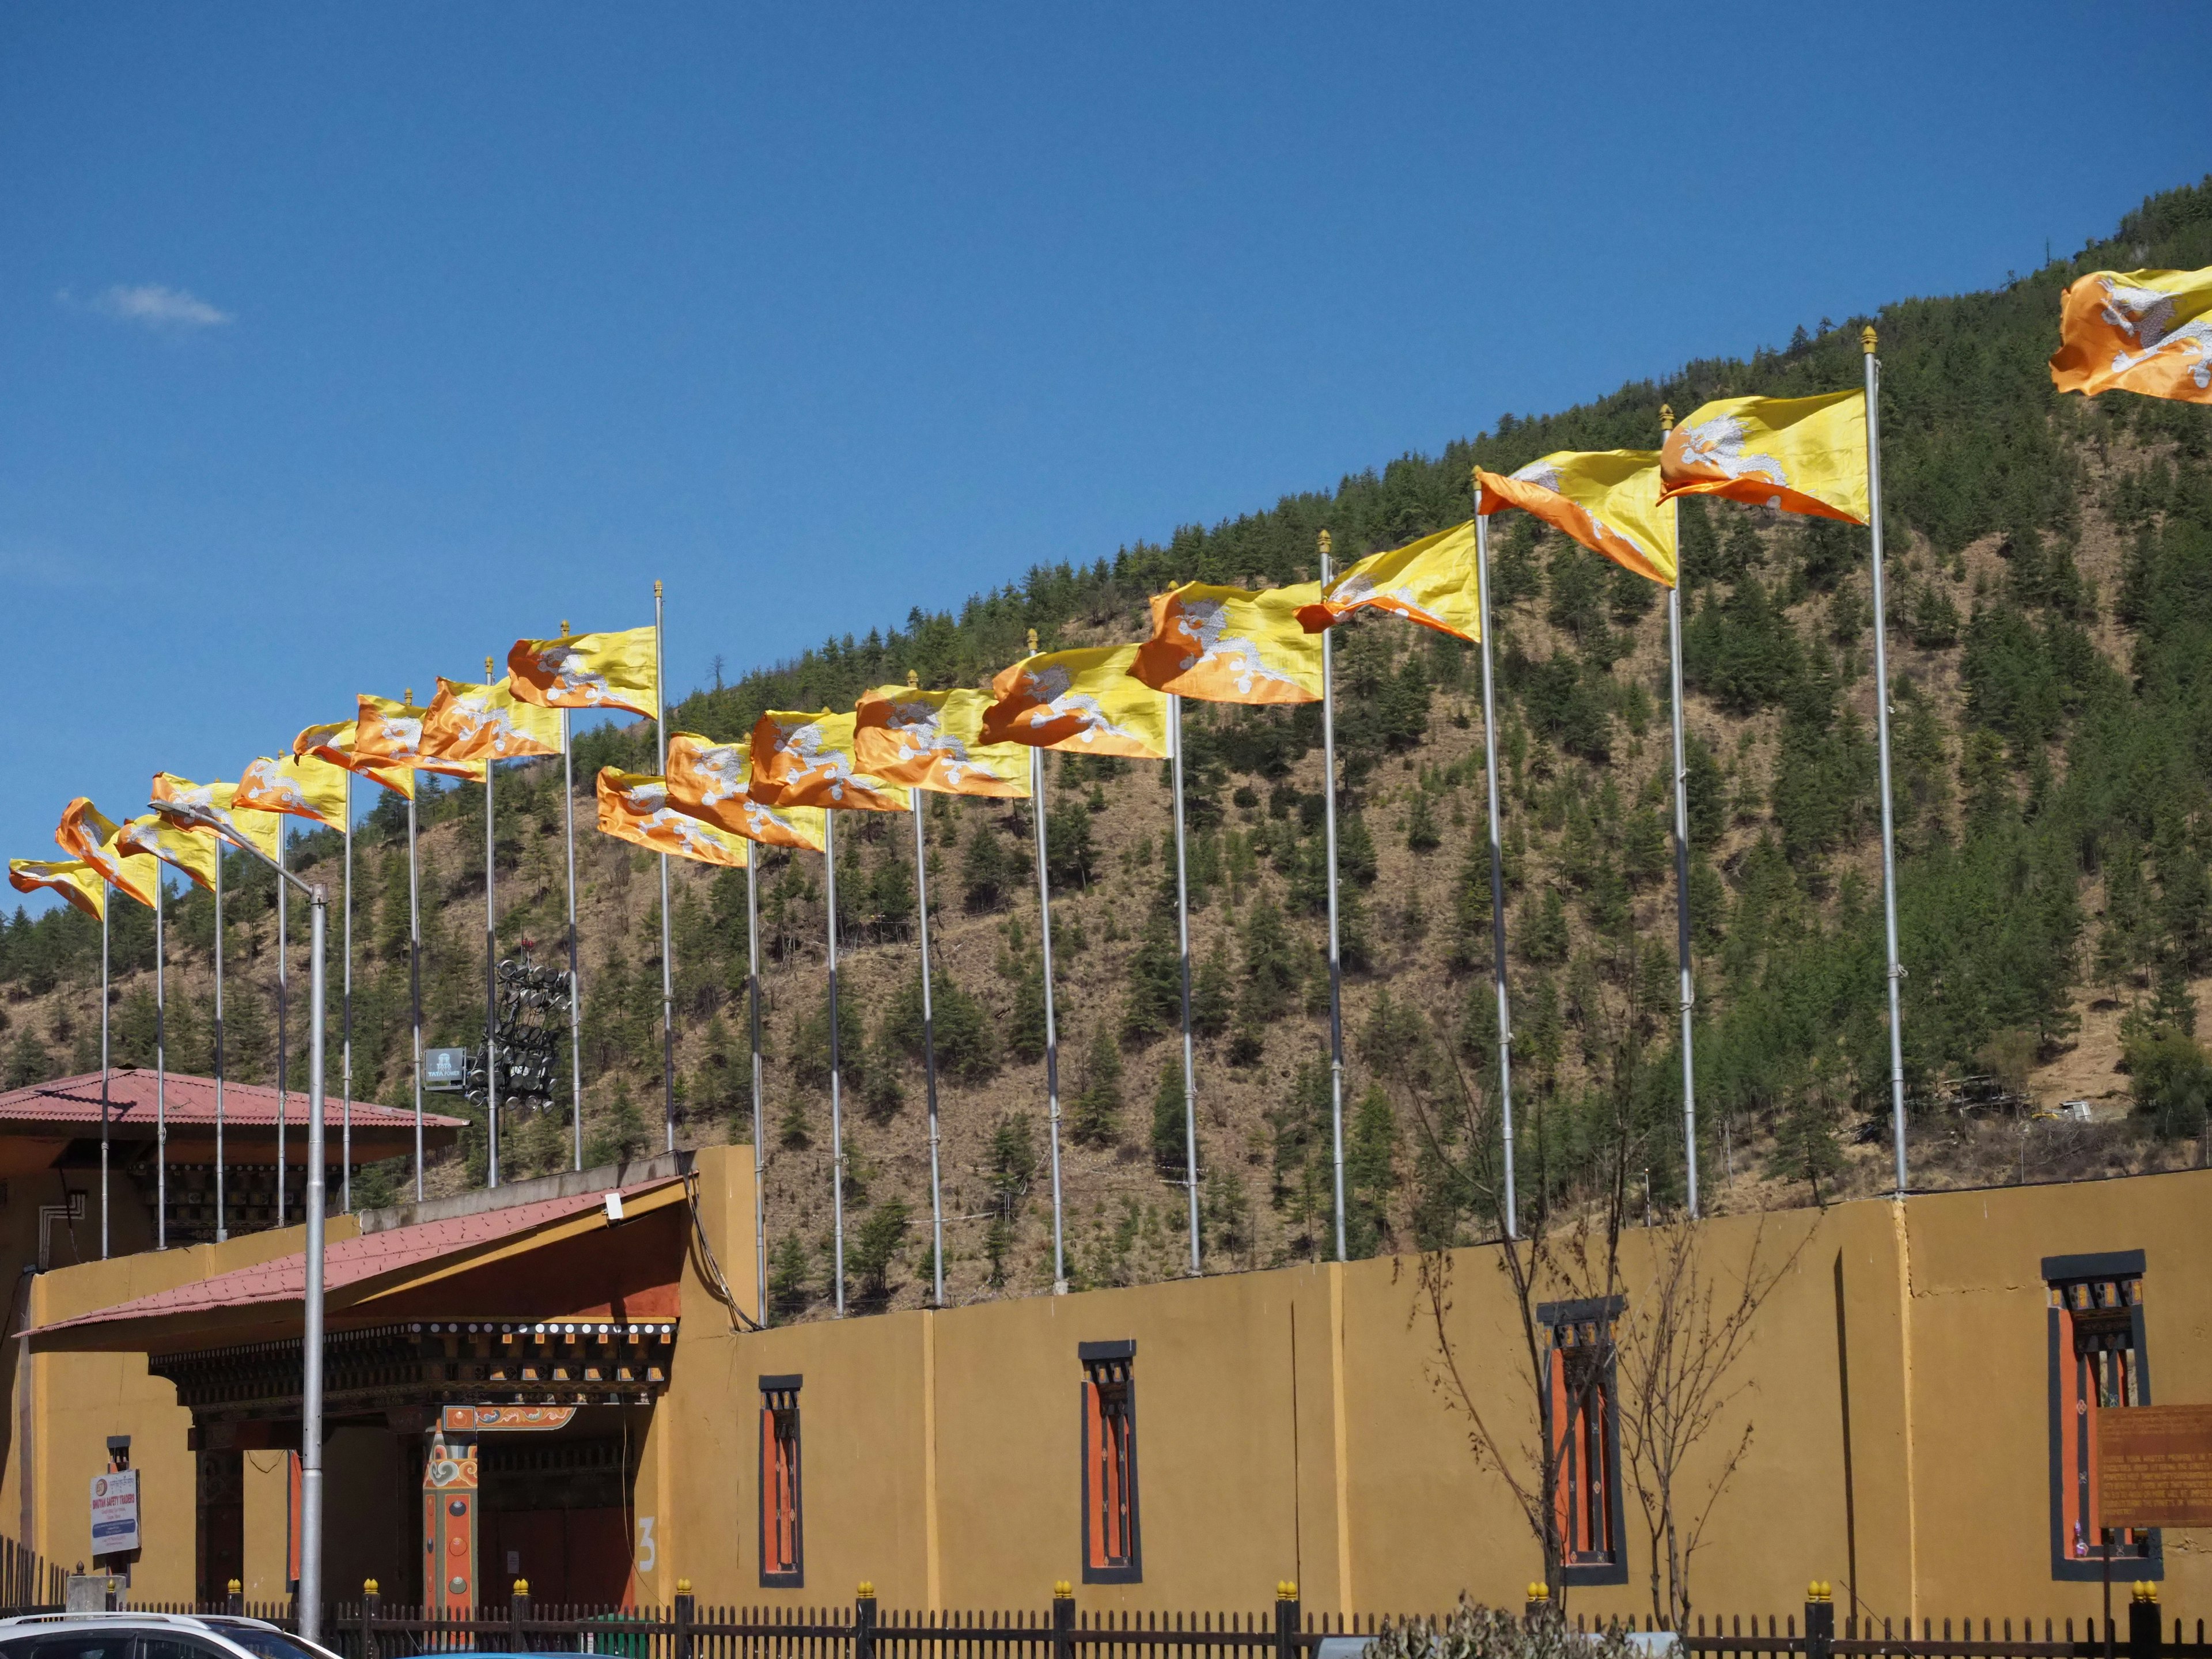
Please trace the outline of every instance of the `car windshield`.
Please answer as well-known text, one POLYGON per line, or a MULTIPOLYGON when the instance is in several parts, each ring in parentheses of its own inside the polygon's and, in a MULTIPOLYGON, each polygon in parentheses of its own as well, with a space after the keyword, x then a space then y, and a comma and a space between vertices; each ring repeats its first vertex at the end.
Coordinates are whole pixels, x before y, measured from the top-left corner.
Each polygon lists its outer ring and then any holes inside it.
POLYGON ((226 1638, 263 1659, 331 1659, 325 1650, 283 1632, 255 1624, 212 1618, 203 1620, 226 1638))

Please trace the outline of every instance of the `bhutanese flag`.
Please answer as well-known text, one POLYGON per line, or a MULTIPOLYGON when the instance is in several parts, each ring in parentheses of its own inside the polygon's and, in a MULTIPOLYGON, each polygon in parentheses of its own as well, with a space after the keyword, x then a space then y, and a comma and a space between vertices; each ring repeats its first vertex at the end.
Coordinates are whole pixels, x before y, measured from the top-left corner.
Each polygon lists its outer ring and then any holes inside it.
POLYGON ((1735 398, 1706 404, 1667 435, 1661 454, 1661 500, 1685 494, 1709 494, 1796 514, 1864 524, 1870 512, 1864 392, 1852 391, 1801 398, 1735 398))
POLYGON ((93 870, 129 896, 151 908, 160 877, 155 860, 119 844, 120 829, 98 811, 87 797, 77 797, 68 804, 54 835, 60 849, 92 866, 93 870))
POLYGON ((826 711, 815 713, 771 710, 761 715, 752 736, 750 793, 774 806, 811 805, 843 810, 900 811, 912 810, 912 790, 887 783, 858 768, 854 753, 855 715, 826 711))
POLYGON ((44 889, 57 891, 73 906, 94 920, 102 919, 105 904, 105 890, 101 875, 84 860, 52 861, 10 859, 9 869, 10 884, 20 892, 29 893, 44 889))
POLYGON ((647 627, 623 631, 516 641, 507 659, 516 698, 552 708, 625 709, 653 719, 659 711, 655 629, 647 627))
POLYGON ((439 678, 439 689, 422 721, 422 743, 426 752, 450 760, 487 760, 561 754, 561 720, 555 709, 514 696, 511 675, 490 684, 471 684, 439 678))
POLYGON ((1345 615, 1366 607, 1392 612, 1433 629, 1472 642, 1480 641, 1481 612, 1474 523, 1470 521, 1425 537, 1400 548, 1372 554, 1346 568, 1327 585, 1319 601, 1301 606, 1298 619, 1308 633, 1321 633, 1345 615))
POLYGON ((1480 471, 1479 512, 1486 516, 1509 507, 1521 507, 1567 534, 1576 541, 1639 575, 1671 588, 1677 580, 1676 513, 1659 504, 1659 452, 1620 450, 1602 452, 1560 452, 1545 457, 1507 477, 1480 471))
POLYGON ((602 832, 650 849, 712 865, 744 868, 748 857, 746 839, 677 810, 669 804, 669 789, 664 779, 656 775, 626 774, 608 767, 597 775, 598 826, 602 832))
POLYGON ((2156 398, 2212 404, 2212 268, 2191 271, 2154 270, 2091 272, 2069 284, 2063 298, 2060 349, 2048 362, 2056 390, 2093 395, 2119 388, 2156 398))
POLYGON ((238 809, 301 817, 337 828, 344 823, 347 780, 344 769, 312 753, 305 757, 258 757, 243 770, 233 801, 238 809))
MULTIPOLYGON (((248 842, 272 860, 276 856, 280 827, 276 814, 253 810, 234 810, 237 784, 223 781, 202 786, 165 771, 154 775, 150 798, 155 802, 172 801, 207 810, 248 842)), ((192 833, 212 836, 212 830, 195 830, 192 833)))
POLYGON ((1031 747, 1152 759, 1167 758, 1166 697, 1131 674, 1139 646, 1068 649, 1031 655, 1002 671, 993 681, 996 699, 986 714, 981 735, 985 743, 1016 742, 1031 747))
POLYGON ((413 773, 404 768, 380 766, 356 755, 354 747, 358 722, 349 721, 309 726, 296 736, 292 751, 296 757, 312 755, 356 775, 364 776, 383 787, 411 799, 414 794, 413 773))
POLYGON ((974 690, 923 690, 909 686, 885 685, 866 692, 856 705, 854 748, 856 763, 878 779, 939 793, 991 798, 1024 799, 1030 795, 1028 750, 1014 743, 985 744, 981 738, 982 723, 993 700, 989 693, 974 690))
POLYGON ((130 820, 121 830, 118 844, 128 854, 149 855, 180 871, 202 889, 212 888, 218 848, 214 837, 176 829, 155 815, 149 814, 130 820))
POLYGON ((354 750, 358 757, 386 767, 430 772, 481 781, 485 775, 482 760, 448 760, 428 753, 423 747, 423 723, 428 711, 391 699, 364 694, 359 696, 354 750))
POLYGON ((673 732, 668 737, 665 763, 670 805, 684 813, 761 844, 818 852, 823 849, 824 811, 819 807, 773 807, 750 794, 751 739, 734 744, 718 744, 696 734, 673 732))
POLYGON ((1189 583, 1151 599, 1154 636, 1138 648, 1129 675, 1154 690, 1203 701, 1255 704, 1318 702, 1322 695, 1321 642, 1300 624, 1299 611, 1322 599, 1318 582, 1252 592, 1240 587, 1189 583))

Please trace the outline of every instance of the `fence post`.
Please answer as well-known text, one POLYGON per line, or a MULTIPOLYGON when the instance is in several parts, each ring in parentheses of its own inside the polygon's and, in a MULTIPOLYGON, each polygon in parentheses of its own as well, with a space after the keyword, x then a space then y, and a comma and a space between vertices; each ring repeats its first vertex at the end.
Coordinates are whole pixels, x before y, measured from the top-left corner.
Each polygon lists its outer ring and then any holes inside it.
POLYGON ((877 1603, 874 1586, 871 1581, 861 1581, 856 1589, 853 1624, 853 1659, 874 1659, 877 1617, 877 1603))
POLYGON ((1279 1581, 1275 1609, 1275 1659, 1299 1659, 1301 1650, 1298 1639, 1301 1624, 1299 1591, 1295 1581, 1279 1581))
POLYGON ((1549 1612, 1551 1607, 1548 1586, 1542 1582, 1531 1582, 1527 1588, 1524 1612, 1524 1624, 1534 1626, 1540 1616, 1549 1612))
POLYGON ((513 1581, 509 1607, 510 1651, 519 1653, 531 1650, 523 1630, 523 1622, 530 1617, 531 1596, 528 1579, 518 1577, 513 1581))
POLYGON ((1827 1581, 1814 1580, 1808 1585, 1804 1610, 1805 1652, 1808 1659, 1829 1659, 1835 1634, 1834 1614, 1831 1585, 1827 1581))
POLYGON ((2132 1659, 2160 1659, 2162 1637, 2161 1613, 2155 1584, 2148 1581, 2136 1581, 2129 1610, 2129 1650, 2132 1659))
POLYGON ((673 1659, 693 1659, 696 1606, 691 1581, 687 1578, 679 1578, 677 1582, 672 1612, 673 1632, 673 1659))
POLYGON ((362 1659, 379 1659, 375 1626, 381 1602, 379 1583, 375 1578, 368 1578, 363 1583, 363 1599, 362 1611, 362 1659))
POLYGON ((1072 1583, 1068 1581, 1058 1581, 1054 1583, 1052 1609, 1053 1651, 1054 1659, 1073 1659, 1075 1648, 1073 1637, 1076 1623, 1076 1611, 1072 1583))
POLYGON ((242 1616, 244 1612, 243 1586, 240 1579, 232 1578, 228 1582, 226 1604, 227 1612, 233 1616, 242 1616))

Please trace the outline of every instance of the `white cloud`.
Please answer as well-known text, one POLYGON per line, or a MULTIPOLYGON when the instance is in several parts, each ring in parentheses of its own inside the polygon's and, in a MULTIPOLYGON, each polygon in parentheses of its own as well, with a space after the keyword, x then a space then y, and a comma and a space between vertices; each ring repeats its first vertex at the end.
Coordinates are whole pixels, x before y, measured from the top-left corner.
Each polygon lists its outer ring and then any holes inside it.
POLYGON ((81 302, 66 289, 58 296, 64 305, 85 307, 108 317, 157 330, 190 330, 229 325, 234 315, 183 289, 156 284, 118 284, 111 286, 87 301, 81 302))

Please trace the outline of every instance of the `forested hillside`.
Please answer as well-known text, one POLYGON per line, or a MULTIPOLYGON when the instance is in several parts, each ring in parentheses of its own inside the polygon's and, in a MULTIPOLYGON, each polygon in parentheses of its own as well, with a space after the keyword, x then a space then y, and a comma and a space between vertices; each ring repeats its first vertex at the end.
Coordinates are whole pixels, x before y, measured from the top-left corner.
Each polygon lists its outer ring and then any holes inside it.
MULTIPOLYGON (((2201 1159, 2212 1069, 2195 1035, 2212 969, 2212 407, 2053 395, 2046 372, 2063 284, 2087 269, 2212 265, 2212 181, 2149 201, 2109 240, 1989 293, 1897 302, 1875 318, 1825 319, 1747 359, 1705 361, 1552 416, 1526 417, 1243 517, 1071 564, 685 698, 682 727, 734 738, 765 708, 846 707, 871 684, 981 684, 1039 631, 1046 646, 1139 638, 1148 594, 1190 578, 1262 586, 1311 577, 1320 530, 1348 557, 1464 520, 1471 465, 1510 471, 1552 449, 1656 446, 1659 411, 1740 392, 1796 395, 1857 385, 1862 323, 1880 328, 1905 1010, 1916 1185, 2053 1178, 2201 1159), (2089 1121, 2034 1116, 2070 1098, 2091 1102, 2089 1121)), ((1692 499, 1682 511, 1702 1167, 1716 1207, 1814 1201, 1884 1182, 1887 1087, 1867 533, 1692 499)), ((1492 542, 1522 1181, 1571 1191, 1600 1124, 1632 1118, 1656 1207, 1680 1187, 1663 608, 1652 587, 1512 514, 1492 542)), ((1479 684, 1464 647, 1382 616, 1339 633, 1353 1248, 1364 1254, 1474 1236, 1484 1225, 1426 1107, 1495 1071, 1479 684)), ((1328 1139, 1318 712, 1188 706, 1205 1233, 1210 1268, 1327 1252, 1328 1139)), ((1121 1283, 1178 1272, 1186 1248, 1171 848, 1164 767, 1052 756, 1048 786, 1072 1266, 1078 1284, 1121 1283)), ((927 810, 952 1292, 964 1300, 1049 1279, 1040 961, 1025 805, 935 799, 927 810)), ((909 826, 857 814, 840 833, 839 896, 848 946, 848 1261, 864 1305, 912 1302, 927 1284, 927 1194, 909 826)), ((772 1261, 784 1315, 821 1309, 830 1190, 821 860, 772 852, 763 858, 772 1261)), ((657 1144, 661 1086, 658 890, 644 854, 587 834, 583 855, 587 1139, 595 1155, 657 1144)), ((674 915, 683 1138, 749 1138, 743 876, 684 868, 674 915)), ((9 1086, 96 1064, 98 929, 66 910, 0 927, 0 1056, 9 1086)), ((408 1099, 404 818, 386 801, 356 844, 355 1053, 360 1093, 408 1099)), ((482 792, 425 793, 429 1041, 465 1044, 481 1023, 482 792)), ((562 930, 558 763, 504 768, 497 788, 502 946, 551 956, 562 930)), ((234 860, 227 994, 234 1074, 266 1079, 274 1066, 271 884, 234 860)), ((191 895, 172 928, 171 1064, 206 1068, 211 906, 191 895)), ((151 1058, 150 914, 117 907, 118 1053, 151 1058)), ((590 736, 576 769, 652 764, 643 727, 590 736)), ((526 1170, 562 1164, 565 1130, 551 1119, 519 1127, 507 1158, 526 1170)), ((319 831, 297 854, 332 872, 337 836, 319 831)), ((438 1180, 480 1179, 482 1139, 438 1180)))

